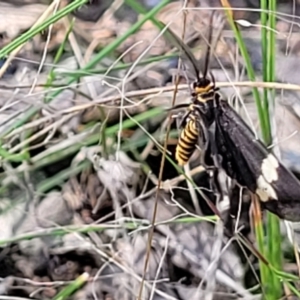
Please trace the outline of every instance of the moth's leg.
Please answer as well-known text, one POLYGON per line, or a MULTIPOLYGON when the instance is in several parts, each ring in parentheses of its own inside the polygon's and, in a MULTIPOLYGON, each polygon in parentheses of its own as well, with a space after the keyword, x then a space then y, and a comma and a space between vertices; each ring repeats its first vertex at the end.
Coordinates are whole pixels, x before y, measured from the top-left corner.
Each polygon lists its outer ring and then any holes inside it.
POLYGON ((179 128, 183 128, 185 123, 186 123, 187 120, 192 111, 190 110, 189 110, 186 112, 185 113, 180 121, 180 122, 177 123, 178 127, 179 128))
POLYGON ((199 126, 199 130, 200 134, 199 133, 198 143, 201 150, 200 162, 202 166, 204 166, 209 176, 210 186, 213 192, 217 194, 217 195, 221 195, 222 200, 223 194, 218 178, 220 166, 221 165, 218 159, 218 155, 214 137, 214 132, 210 131, 201 118, 199 118, 197 124, 199 126))
MULTIPOLYGON (((199 118, 198 117, 197 122, 198 130, 200 134, 199 135, 198 140, 198 144, 202 152, 205 153, 209 147, 209 135, 208 128, 204 125, 203 121, 199 118)), ((204 160, 202 159, 205 157, 201 157, 201 164, 206 167, 206 164, 204 160)))
POLYGON ((229 210, 226 219, 225 225, 232 235, 237 232, 241 232, 245 237, 251 232, 250 219, 250 209, 252 201, 251 200, 251 192, 246 188, 240 186, 234 181, 232 181, 232 184, 229 190, 229 210))
POLYGON ((221 175, 219 171, 220 171, 220 169, 214 166, 212 167, 210 167, 209 173, 208 173, 210 177, 210 184, 211 188, 216 196, 216 201, 217 205, 223 198, 224 200, 224 192, 221 185, 219 176, 221 175))
POLYGON ((219 176, 222 175, 222 171, 220 174, 220 170, 222 170, 221 164, 220 157, 218 154, 217 147, 216 145, 214 132, 212 132, 208 130, 208 143, 209 148, 207 150, 207 156, 210 156, 212 163, 211 165, 207 165, 206 168, 210 177, 210 184, 211 188, 214 192, 217 198, 217 203, 224 198, 224 192, 221 185, 219 176))
POLYGON ((172 119, 176 119, 176 124, 178 128, 181 128, 183 123, 183 121, 184 123, 191 112, 190 108, 189 110, 190 104, 185 103, 187 104, 179 104, 165 110, 170 112, 175 110, 178 109, 187 109, 184 114, 181 112, 180 111, 176 113, 174 112, 172 115, 172 119))

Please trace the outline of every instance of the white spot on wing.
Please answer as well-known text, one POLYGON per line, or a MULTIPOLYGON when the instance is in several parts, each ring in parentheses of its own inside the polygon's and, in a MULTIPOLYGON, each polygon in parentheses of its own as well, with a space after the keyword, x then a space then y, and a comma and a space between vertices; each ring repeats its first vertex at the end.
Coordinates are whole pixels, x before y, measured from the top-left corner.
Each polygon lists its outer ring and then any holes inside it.
POLYGON ((278 200, 276 193, 272 186, 265 180, 264 176, 260 175, 258 179, 257 180, 257 186, 256 193, 259 197, 261 201, 265 202, 271 200, 278 200))
POLYGON ((278 171, 279 164, 276 158, 271 154, 269 154, 263 161, 262 163, 261 170, 263 177, 265 178, 266 182, 270 183, 273 181, 279 180, 278 179, 278 174, 277 169, 278 171))

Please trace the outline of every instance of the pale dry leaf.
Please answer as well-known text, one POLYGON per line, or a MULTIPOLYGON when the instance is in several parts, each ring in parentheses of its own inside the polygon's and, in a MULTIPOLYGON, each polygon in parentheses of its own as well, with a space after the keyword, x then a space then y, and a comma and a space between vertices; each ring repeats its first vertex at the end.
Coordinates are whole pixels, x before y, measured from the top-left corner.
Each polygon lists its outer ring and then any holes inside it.
POLYGON ((0 1, 0 33, 1 33, 12 39, 22 32, 30 28, 37 20, 47 8, 48 6, 40 4, 32 4, 17 6, 7 3, 9 1, 0 1))

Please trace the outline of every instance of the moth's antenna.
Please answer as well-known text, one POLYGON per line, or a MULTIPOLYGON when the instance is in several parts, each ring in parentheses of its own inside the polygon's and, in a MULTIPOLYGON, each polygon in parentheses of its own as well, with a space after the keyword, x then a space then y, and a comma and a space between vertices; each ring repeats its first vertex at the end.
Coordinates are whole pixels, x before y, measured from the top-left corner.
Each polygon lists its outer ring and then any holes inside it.
MULTIPOLYGON (((200 81, 200 70, 198 66, 198 63, 195 57, 192 52, 186 44, 169 28, 168 27, 164 33, 167 38, 178 50, 182 51, 184 55, 185 55, 192 65, 197 81, 200 81)), ((166 25, 162 22, 160 22, 162 25, 166 27, 166 25)))
POLYGON ((205 59, 203 74, 203 77, 206 78, 209 66, 209 63, 211 51, 212 36, 213 28, 213 18, 216 11, 213 11, 211 14, 209 24, 209 29, 207 45, 207 49, 205 59))

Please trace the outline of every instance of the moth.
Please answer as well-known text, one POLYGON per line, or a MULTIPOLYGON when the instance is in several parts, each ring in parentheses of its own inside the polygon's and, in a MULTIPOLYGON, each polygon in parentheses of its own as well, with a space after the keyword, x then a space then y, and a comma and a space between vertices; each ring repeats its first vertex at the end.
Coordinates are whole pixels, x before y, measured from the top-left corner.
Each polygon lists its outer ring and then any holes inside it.
MULTIPOLYGON (((199 135, 199 146, 204 153, 202 154, 204 167, 212 162, 215 168, 222 168, 230 178, 234 180, 240 186, 246 188, 258 197, 263 207, 279 217, 283 219, 296 222, 300 220, 300 183, 296 178, 266 147, 255 135, 251 129, 235 110, 221 97, 212 74, 209 79, 207 74, 209 58, 209 50, 205 60, 205 66, 202 76, 196 60, 192 52, 181 40, 178 36, 168 28, 165 33, 170 41, 181 51, 190 62, 196 79, 192 84, 191 103, 186 105, 178 105, 181 107, 187 106, 188 110, 185 116, 185 125, 193 123, 194 129, 192 143, 188 144, 189 140, 182 141, 184 138, 182 133, 180 138, 177 151, 182 150, 180 147, 189 146, 188 150, 194 150, 196 140, 194 137, 197 132, 199 135)), ((191 155, 189 151, 187 156, 180 160, 176 157, 180 164, 185 164, 191 155)), ((188 132, 188 127, 184 127, 183 132, 188 132)))

